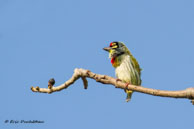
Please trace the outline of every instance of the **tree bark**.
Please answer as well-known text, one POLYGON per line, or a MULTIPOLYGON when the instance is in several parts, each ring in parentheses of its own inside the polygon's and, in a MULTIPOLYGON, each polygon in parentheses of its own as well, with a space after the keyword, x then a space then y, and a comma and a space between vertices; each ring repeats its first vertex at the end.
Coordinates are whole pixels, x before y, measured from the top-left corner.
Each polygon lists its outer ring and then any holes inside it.
POLYGON ((31 87, 31 90, 34 92, 47 93, 52 93, 58 91, 60 91, 67 88, 80 78, 82 79, 84 87, 84 89, 87 89, 88 85, 88 82, 86 78, 90 78, 95 80, 98 82, 105 84, 110 84, 114 86, 115 86, 115 88, 125 89, 132 90, 138 92, 155 96, 165 97, 178 98, 183 98, 190 99, 193 105, 194 105, 194 87, 188 88, 184 90, 176 91, 169 91, 146 88, 142 86, 138 86, 127 84, 118 79, 105 75, 96 74, 88 70, 82 69, 77 69, 77 67, 74 71, 74 73, 70 79, 64 83, 60 85, 55 87, 48 83, 48 88, 39 88, 38 86, 36 87, 31 87))

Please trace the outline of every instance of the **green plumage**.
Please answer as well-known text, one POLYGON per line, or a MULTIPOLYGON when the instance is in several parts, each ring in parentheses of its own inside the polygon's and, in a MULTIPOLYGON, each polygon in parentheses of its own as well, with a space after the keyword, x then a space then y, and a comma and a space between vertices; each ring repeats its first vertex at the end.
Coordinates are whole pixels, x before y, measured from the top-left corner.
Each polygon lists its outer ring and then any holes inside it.
MULTIPOLYGON (((113 42, 110 44, 109 55, 110 59, 111 57, 111 62, 113 66, 115 69, 115 71, 117 78, 128 84, 139 85, 141 85, 141 77, 140 79, 141 73, 141 69, 137 61, 133 56, 128 49, 124 44, 125 43, 119 42, 113 42), (114 62, 112 62, 112 60, 114 57, 114 62)), ((129 90, 125 90, 126 94, 127 92, 127 96, 126 100, 127 102, 130 101, 133 91, 129 90)))

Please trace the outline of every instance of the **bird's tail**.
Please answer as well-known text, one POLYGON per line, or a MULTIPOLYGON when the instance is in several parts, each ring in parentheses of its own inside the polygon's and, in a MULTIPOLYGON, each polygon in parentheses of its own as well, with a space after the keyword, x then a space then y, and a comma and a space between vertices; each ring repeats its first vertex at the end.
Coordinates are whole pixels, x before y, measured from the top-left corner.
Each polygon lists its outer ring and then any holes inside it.
POLYGON ((127 92, 126 102, 129 102, 131 99, 133 91, 131 90, 125 90, 126 94, 127 92))

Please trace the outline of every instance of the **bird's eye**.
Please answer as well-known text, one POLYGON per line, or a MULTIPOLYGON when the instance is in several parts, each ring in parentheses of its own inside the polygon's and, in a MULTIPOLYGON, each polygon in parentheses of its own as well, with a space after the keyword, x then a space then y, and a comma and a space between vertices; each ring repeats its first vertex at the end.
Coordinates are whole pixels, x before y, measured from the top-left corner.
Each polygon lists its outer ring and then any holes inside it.
POLYGON ((117 43, 113 42, 111 42, 110 45, 111 48, 117 48, 118 47, 117 43))

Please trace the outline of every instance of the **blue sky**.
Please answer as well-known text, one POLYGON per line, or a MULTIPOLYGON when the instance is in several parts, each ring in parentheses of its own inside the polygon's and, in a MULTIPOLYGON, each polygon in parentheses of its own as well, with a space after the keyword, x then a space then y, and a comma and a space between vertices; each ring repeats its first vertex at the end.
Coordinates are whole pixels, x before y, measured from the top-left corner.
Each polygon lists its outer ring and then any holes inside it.
POLYGON ((40 129, 44 128, 51 129, 55 128, 76 129, 108 129, 129 128, 138 129, 143 128, 156 129, 193 129, 193 107, 188 100, 156 97, 138 93, 134 93, 132 100, 129 104, 125 102, 126 95, 123 90, 113 88, 113 86, 101 84, 89 79, 89 86, 88 90, 84 90, 80 79, 72 86, 67 89, 57 93, 49 94, 32 93, 29 87, 34 86, 47 87, 48 80, 53 77, 56 79, 56 85, 61 84, 71 77, 75 68, 80 68, 89 69, 93 72, 106 75, 115 76, 114 70, 111 65, 106 52, 102 50, 103 47, 108 46, 111 41, 123 41, 137 59, 142 68, 142 86, 158 89, 167 90, 182 90, 188 87, 194 87, 194 82, 193 78, 194 72, 194 50, 194 2, 191 0, 149 0, 145 1, 141 0, 100 0, 96 1, 84 0, 57 0, 53 1, 49 0, 0 0, 0 56, 1 61, 0 66, 1 76, 0 80, 1 84, 0 97, 1 104, 0 109, 0 127, 4 129, 40 129), (7 124, 3 122, 6 120, 42 120, 46 123, 40 124, 7 124))

